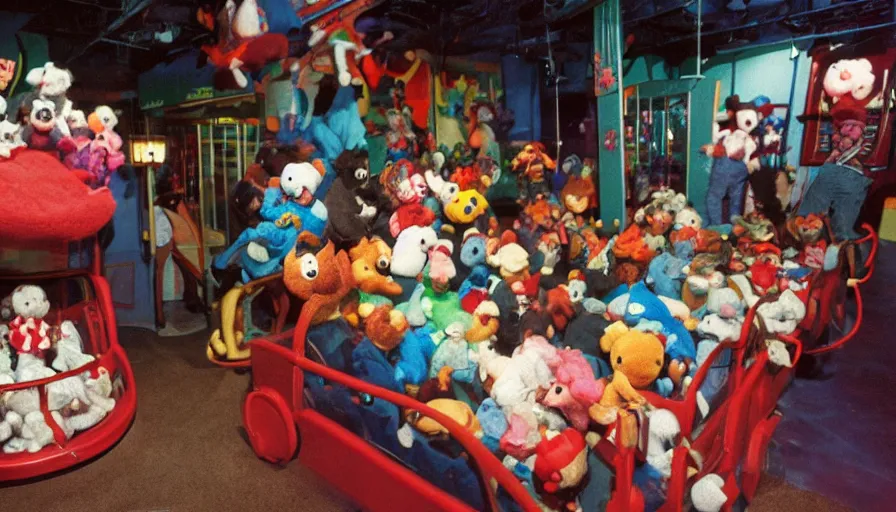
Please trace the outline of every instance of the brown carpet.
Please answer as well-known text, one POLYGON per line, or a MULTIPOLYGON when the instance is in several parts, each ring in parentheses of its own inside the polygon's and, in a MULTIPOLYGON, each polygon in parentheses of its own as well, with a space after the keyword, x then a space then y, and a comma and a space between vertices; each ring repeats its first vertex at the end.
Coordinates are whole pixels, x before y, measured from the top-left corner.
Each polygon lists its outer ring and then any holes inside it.
MULTIPOLYGON (((74 470, 49 478, 0 489, 0 510, 14 509, 18 512, 170 512, 304 510, 319 512, 355 510, 353 506, 321 479, 295 461, 282 469, 258 460, 245 440, 241 428, 240 404, 248 383, 248 376, 212 366, 205 358, 205 333, 178 338, 160 338, 147 331, 136 329, 121 329, 121 339, 130 359, 137 379, 138 413, 133 426, 120 443, 103 456, 74 470)), ((797 489, 782 480, 769 477, 763 480, 750 511, 839 511, 848 509, 817 495, 797 489)))

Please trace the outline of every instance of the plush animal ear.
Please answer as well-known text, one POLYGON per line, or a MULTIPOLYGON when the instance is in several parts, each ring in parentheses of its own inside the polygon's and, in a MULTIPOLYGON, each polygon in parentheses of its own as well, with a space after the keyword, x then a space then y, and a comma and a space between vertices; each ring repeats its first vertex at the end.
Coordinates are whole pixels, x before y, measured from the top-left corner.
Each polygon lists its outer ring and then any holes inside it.
POLYGON ((26 83, 34 87, 38 87, 43 78, 45 67, 38 67, 38 68, 34 68, 29 71, 26 76, 26 83))
POLYGON ((317 171, 320 175, 323 178, 326 174, 326 168, 322 160, 318 159, 316 159, 311 162, 311 164, 317 171))

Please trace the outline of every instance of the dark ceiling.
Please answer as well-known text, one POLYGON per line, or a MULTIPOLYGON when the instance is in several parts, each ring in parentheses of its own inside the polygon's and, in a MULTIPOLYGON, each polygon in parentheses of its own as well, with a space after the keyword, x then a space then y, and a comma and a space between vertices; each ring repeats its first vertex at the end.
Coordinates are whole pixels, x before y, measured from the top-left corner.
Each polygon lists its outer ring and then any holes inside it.
MULTIPOLYGON (((48 36, 51 59, 72 69, 79 87, 87 89, 120 90, 134 87, 137 74, 180 51, 195 48, 212 36, 196 20, 196 10, 203 0, 2 0, 2 10, 32 15, 22 30, 48 36)), ((545 56, 545 8, 547 4, 554 49, 564 56, 564 51, 592 41, 591 6, 600 2, 580 0, 386 0, 358 19, 359 29, 372 32, 390 30, 397 36, 390 44, 397 49, 424 48, 437 55, 468 55, 483 51, 523 53, 534 57, 545 56)), ((833 32, 895 21, 892 0, 703 0, 703 57, 712 56, 717 50, 770 41, 783 41, 802 35, 833 32)), ((629 37, 628 55, 657 54, 674 63, 696 53, 696 22, 697 0, 622 0, 625 35, 629 37)), ((582 58, 581 52, 567 51, 572 58, 582 58)))

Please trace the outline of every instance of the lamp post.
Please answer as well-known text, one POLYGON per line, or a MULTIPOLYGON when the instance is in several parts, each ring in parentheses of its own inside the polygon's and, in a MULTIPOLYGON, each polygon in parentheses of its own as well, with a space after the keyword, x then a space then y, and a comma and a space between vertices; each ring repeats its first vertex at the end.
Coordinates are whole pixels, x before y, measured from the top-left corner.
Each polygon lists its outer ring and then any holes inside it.
POLYGON ((165 162, 166 154, 166 139, 162 137, 152 137, 136 136, 131 139, 130 148, 132 165, 146 167, 146 180, 147 190, 146 194, 149 230, 142 233, 143 240, 149 245, 150 259, 154 257, 156 252, 155 231, 154 197, 155 193, 154 164, 159 165, 165 162))

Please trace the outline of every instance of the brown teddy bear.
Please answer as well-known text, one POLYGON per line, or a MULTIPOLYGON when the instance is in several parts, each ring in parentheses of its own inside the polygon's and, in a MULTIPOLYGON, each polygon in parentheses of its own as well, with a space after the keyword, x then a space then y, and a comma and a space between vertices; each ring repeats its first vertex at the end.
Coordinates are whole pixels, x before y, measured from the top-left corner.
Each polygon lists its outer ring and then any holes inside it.
POLYGON ((636 408, 646 404, 646 399, 637 391, 646 389, 657 379, 663 367, 664 359, 664 345, 662 340, 654 334, 630 329, 622 322, 616 322, 607 328, 600 341, 601 350, 610 354, 610 362, 614 371, 605 388, 600 401, 589 408, 589 415, 597 424, 608 425, 616 421, 618 415, 628 409, 636 408))
POLYGON ((302 301, 309 301, 314 298, 315 314, 310 324, 314 325, 321 323, 331 318, 336 314, 343 299, 355 286, 348 255, 342 250, 337 253, 332 242, 325 244, 309 232, 303 232, 299 236, 296 246, 285 258, 283 280, 288 290, 302 301))
POLYGON ((353 277, 357 285, 357 291, 353 293, 343 309, 343 317, 353 326, 357 327, 359 321, 358 306, 362 304, 370 304, 375 306, 393 303, 390 297, 396 297, 402 293, 402 287, 392 279, 389 273, 391 264, 392 250, 382 239, 375 237, 370 239, 363 237, 357 245, 349 250, 349 255, 353 277))

